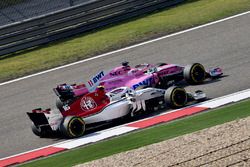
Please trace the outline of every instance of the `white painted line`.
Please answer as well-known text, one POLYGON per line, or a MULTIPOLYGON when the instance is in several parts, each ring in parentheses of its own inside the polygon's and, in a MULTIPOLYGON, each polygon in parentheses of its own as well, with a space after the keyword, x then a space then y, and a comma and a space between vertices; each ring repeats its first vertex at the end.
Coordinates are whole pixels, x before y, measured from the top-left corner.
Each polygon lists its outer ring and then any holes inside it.
POLYGON ((138 128, 128 127, 123 127, 125 126, 121 127, 108 130, 110 131, 105 131, 97 132, 84 136, 81 138, 73 140, 72 141, 60 144, 54 145, 55 147, 60 148, 70 149, 74 148, 87 144, 95 142, 112 137, 114 136, 123 134, 134 130, 138 128))
MULTIPOLYGON (((3 158, 0 159, 0 160, 4 160, 10 158, 16 157, 23 154, 33 152, 44 148, 51 147, 70 149, 85 145, 91 143, 95 142, 115 136, 127 133, 135 130, 140 128, 126 126, 126 125, 145 120, 154 118, 154 117, 166 114, 167 113, 171 113, 180 110, 185 109, 184 108, 165 112, 155 116, 148 118, 132 122, 115 127, 97 132, 95 132, 77 139, 68 140, 39 148, 22 153, 3 158)), ((198 107, 214 108, 217 107, 233 102, 239 101, 245 99, 250 98, 250 89, 245 90, 241 91, 235 93, 220 97, 201 103, 185 107, 185 108, 198 107)))
POLYGON ((79 139, 75 139, 70 141, 67 141, 63 143, 59 143, 54 145, 56 147, 69 149, 81 146, 90 143, 99 141, 113 136, 123 134, 140 128, 130 127, 129 127, 125 125, 131 124, 142 121, 148 120, 153 118, 159 116, 175 112, 187 108, 194 107, 198 107, 215 108, 232 102, 236 102, 245 99, 250 98, 250 89, 249 89, 241 91, 214 99, 201 103, 188 106, 184 108, 174 110, 165 112, 158 115, 132 122, 122 125, 108 129, 98 132, 90 134, 79 139))
POLYGON ((57 70, 68 67, 78 64, 82 63, 96 59, 104 57, 120 52, 138 47, 144 45, 158 41, 164 39, 179 35, 185 33, 199 29, 212 25, 226 21, 232 19, 245 15, 250 13, 250 11, 248 11, 246 12, 232 16, 219 20, 202 25, 195 27, 182 31, 168 35, 164 36, 151 40, 137 44, 127 47, 117 50, 100 55, 90 58, 86 59, 76 62, 72 63, 62 66, 58 67, 48 70, 37 73, 23 77, 12 80, 6 82, 0 83, 0 86, 6 85, 12 83, 19 81, 36 76, 40 75, 57 70))
POLYGON ((240 96, 236 95, 233 97, 232 96, 233 102, 237 102, 245 99, 250 98, 250 88, 249 91, 242 93, 240 96))
POLYGON ((250 98, 250 89, 249 89, 242 91, 228 95, 224 96, 214 99, 204 102, 197 106, 198 107, 203 107, 214 108, 225 105, 226 104, 228 104, 232 102, 236 102, 244 99, 250 98))

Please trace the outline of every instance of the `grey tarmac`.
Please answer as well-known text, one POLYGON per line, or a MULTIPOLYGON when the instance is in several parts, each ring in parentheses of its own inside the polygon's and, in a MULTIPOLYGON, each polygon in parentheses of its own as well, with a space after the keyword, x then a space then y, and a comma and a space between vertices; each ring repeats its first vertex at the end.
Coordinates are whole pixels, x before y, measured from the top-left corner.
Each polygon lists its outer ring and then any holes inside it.
POLYGON ((208 68, 218 66, 224 69, 225 77, 217 81, 206 83, 202 85, 192 86, 187 87, 188 90, 200 89, 205 91, 210 98, 214 98, 232 93, 249 88, 250 82, 250 14, 242 16, 182 34, 151 43, 142 46, 127 50, 104 57, 51 72, 9 84, 0 86, 0 135, 1 146, 0 158, 27 151, 59 142, 64 139, 53 139, 39 138, 32 134, 30 127, 30 122, 25 113, 37 107, 50 107, 55 108, 55 97, 52 88, 61 83, 70 83, 81 82, 86 80, 99 71, 105 69, 109 69, 120 64, 123 61, 129 61, 132 66, 144 62, 150 63, 167 62, 179 64, 189 64, 195 62, 199 62, 203 64, 208 68))

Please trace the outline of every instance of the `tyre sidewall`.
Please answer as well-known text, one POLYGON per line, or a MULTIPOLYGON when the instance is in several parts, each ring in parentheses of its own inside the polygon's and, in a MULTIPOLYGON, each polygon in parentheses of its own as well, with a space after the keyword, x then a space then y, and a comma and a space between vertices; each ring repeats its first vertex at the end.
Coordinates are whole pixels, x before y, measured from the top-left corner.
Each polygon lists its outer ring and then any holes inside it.
POLYGON ((206 72, 203 65, 199 63, 195 63, 191 65, 187 65, 184 69, 184 79, 190 84, 198 84, 202 83, 205 79, 206 75, 206 72), (198 78, 194 75, 195 71, 195 70, 199 70, 199 77, 200 77, 202 78, 198 78))
POLYGON ((42 132, 41 128, 36 127, 33 123, 31 126, 31 128, 33 133, 37 136, 41 137, 42 136, 42 132))
POLYGON ((186 89, 180 88, 182 87, 173 86, 169 88, 168 88, 165 93, 164 98, 167 104, 168 105, 172 108, 180 108, 185 106, 187 102, 187 94, 185 90, 186 89), (182 96, 181 97, 181 99, 180 98, 180 97, 176 97, 178 96, 182 96), (180 100, 182 101, 177 102, 179 101, 177 101, 179 99, 180 100))
POLYGON ((67 118, 66 116, 61 124, 59 129, 64 136, 68 138, 74 138, 78 137, 83 136, 83 135, 85 131, 85 123, 82 118, 74 116, 67 116, 67 118), (78 126, 76 130, 75 127, 75 126, 78 126))

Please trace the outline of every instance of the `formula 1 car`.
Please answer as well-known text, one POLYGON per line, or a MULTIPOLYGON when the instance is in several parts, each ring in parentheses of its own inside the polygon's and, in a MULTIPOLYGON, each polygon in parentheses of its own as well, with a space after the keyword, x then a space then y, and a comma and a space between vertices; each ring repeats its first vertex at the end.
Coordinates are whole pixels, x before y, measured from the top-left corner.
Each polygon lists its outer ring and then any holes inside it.
POLYGON ((196 63, 190 65, 184 66, 173 64, 161 63, 155 64, 142 64, 136 65, 133 69, 128 62, 123 62, 121 66, 115 68, 107 72, 102 71, 97 74, 84 84, 73 85, 65 84, 61 84, 54 88, 54 91, 59 98, 57 99, 56 104, 57 108, 63 111, 62 107, 65 103, 69 105, 75 101, 80 96, 94 91, 98 85, 102 85, 105 87, 105 91, 109 92, 118 87, 126 86, 134 90, 140 89, 148 87, 153 87, 165 89, 180 82, 184 80, 190 84, 201 84, 204 80, 217 78, 223 75, 221 68, 211 68, 206 71, 202 64, 196 63))
POLYGON ((147 113, 144 111, 153 111, 157 109, 157 107, 164 107, 168 106, 172 108, 180 108, 185 106, 189 103, 206 99, 206 95, 201 91, 197 91, 194 93, 187 93, 184 88, 182 88, 175 86, 170 87, 166 90, 157 88, 147 88, 138 90, 134 90, 128 87, 119 87, 111 91, 106 93, 103 87, 101 85, 93 92, 82 95, 69 105, 65 104, 63 112, 57 109, 53 110, 49 109, 43 110, 41 108, 35 109, 27 113, 32 122, 32 130, 35 135, 42 137, 46 137, 48 134, 59 133, 68 138, 73 138, 83 136, 87 127, 92 127, 119 119, 124 118, 128 118, 147 113))

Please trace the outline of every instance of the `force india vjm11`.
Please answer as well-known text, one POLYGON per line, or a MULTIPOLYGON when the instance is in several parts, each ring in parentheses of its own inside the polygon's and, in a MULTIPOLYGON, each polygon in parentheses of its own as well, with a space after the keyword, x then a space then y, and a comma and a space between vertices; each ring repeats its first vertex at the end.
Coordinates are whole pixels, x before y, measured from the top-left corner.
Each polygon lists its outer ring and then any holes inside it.
POLYGON ((62 106, 66 104, 70 105, 73 102, 79 97, 90 92, 93 92, 98 85, 101 85, 105 87, 105 91, 108 92, 118 87, 126 86, 134 90, 136 90, 148 87, 154 87, 158 88, 165 89, 173 85, 180 83, 184 80, 189 84, 201 84, 204 80, 217 78, 223 75, 221 68, 211 68, 206 71, 202 64, 198 63, 190 64, 192 65, 183 66, 175 64, 160 63, 156 64, 140 64, 135 66, 134 68, 129 65, 128 62, 123 62, 121 66, 116 67, 111 70, 107 72, 102 71, 97 74, 84 84, 73 85, 65 84, 61 84, 54 88, 55 93, 58 97, 56 105, 61 110, 63 110, 62 106))
POLYGON ((139 114, 145 113, 146 110, 152 111, 156 108, 163 107, 179 108, 183 107, 188 103, 203 100, 207 97, 202 91, 197 91, 194 93, 187 93, 184 88, 174 86, 170 86, 174 83, 184 79, 191 84, 199 84, 207 78, 217 77, 222 75, 221 69, 217 67, 206 72, 201 64, 197 63, 185 67, 174 65, 165 64, 155 65, 144 64, 131 68, 127 63, 123 63, 123 65, 112 70, 107 74, 97 79, 95 78, 89 81, 90 86, 80 85, 60 85, 54 90, 60 99, 57 103, 58 111, 57 109, 53 110, 49 109, 44 110, 39 108, 27 113, 32 122, 32 129, 33 133, 41 137, 48 136, 48 134, 59 133, 69 138, 73 138, 83 136, 87 127, 93 127, 97 125, 106 123, 121 118, 133 117, 139 114), (147 80, 154 80, 148 83, 141 82, 147 80), (91 87, 91 84, 96 86, 91 87), (135 89, 139 87, 141 89, 135 89))

